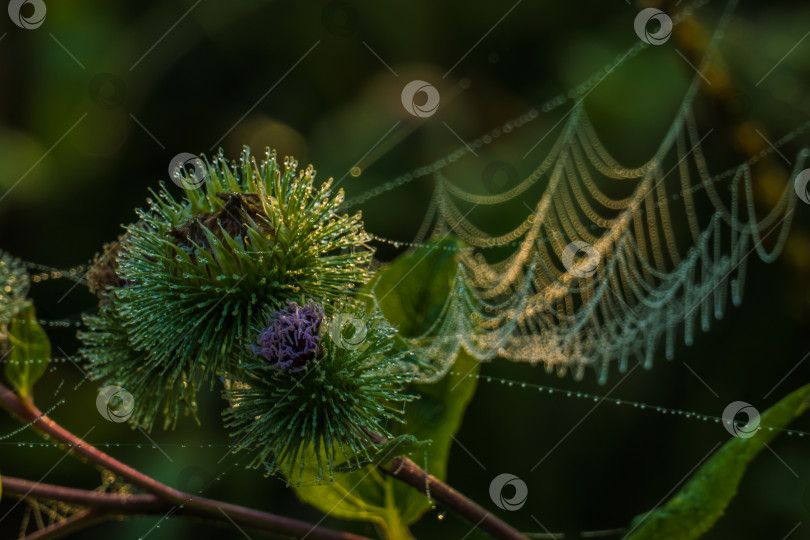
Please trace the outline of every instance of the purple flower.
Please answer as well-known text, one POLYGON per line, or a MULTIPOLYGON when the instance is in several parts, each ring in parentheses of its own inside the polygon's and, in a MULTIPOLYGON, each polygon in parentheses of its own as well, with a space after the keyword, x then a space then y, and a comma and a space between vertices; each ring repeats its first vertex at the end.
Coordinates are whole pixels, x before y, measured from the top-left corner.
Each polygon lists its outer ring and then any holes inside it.
POLYGON ((319 343, 320 339, 318 332, 324 316, 322 308, 310 300, 306 305, 300 306, 294 302, 290 301, 287 308, 273 313, 270 317, 267 327, 259 334, 258 345, 252 345, 252 349, 255 355, 264 357, 273 368, 295 371, 302 371, 308 362, 320 356, 322 352, 319 343))

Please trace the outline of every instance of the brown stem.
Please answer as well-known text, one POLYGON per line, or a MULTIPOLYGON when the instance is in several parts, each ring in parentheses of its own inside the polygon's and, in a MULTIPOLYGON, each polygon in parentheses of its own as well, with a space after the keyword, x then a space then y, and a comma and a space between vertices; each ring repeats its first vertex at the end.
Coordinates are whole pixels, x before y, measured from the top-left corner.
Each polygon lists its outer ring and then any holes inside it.
POLYGON ((433 498, 449 508, 461 517, 498 539, 509 540, 527 540, 527 537, 451 487, 417 466, 412 460, 405 456, 402 456, 394 459, 388 467, 380 467, 385 473, 408 484, 421 491, 428 487, 433 498))
POLYGON ((187 513, 192 512, 199 516, 219 520, 223 519, 223 512, 237 524, 259 530, 281 535, 329 540, 368 540, 363 537, 349 533, 329 529, 294 519, 188 494, 170 487, 120 462, 77 437, 46 416, 29 400, 24 401, 0 382, 0 403, 13 414, 55 440, 70 447, 73 452, 95 464, 114 473, 129 483, 154 495, 163 501, 187 513))
POLYGON ((21 540, 58 540, 92 525, 111 518, 111 516, 98 513, 88 510, 78 512, 59 522, 25 536, 21 540))
POLYGON ((95 510, 102 513, 123 514, 151 514, 162 511, 164 513, 173 507, 173 503, 165 500, 154 494, 129 494, 109 493, 79 489, 49 484, 39 483, 24 479, 4 475, 2 478, 4 495, 10 495, 23 498, 27 495, 49 500, 58 501, 95 510))
MULTIPOLYGON (((48 484, 38 483, 19 478, 3 476, 4 495, 22 498, 30 495, 43 499, 59 501, 87 508, 65 520, 25 537, 25 540, 37 540, 61 538, 68 534, 93 523, 121 515, 165 515, 177 506, 155 494, 124 494, 99 492, 48 484)), ((182 515, 216 521, 219 525, 232 526, 226 515, 219 511, 218 517, 198 508, 184 507, 176 510, 172 515, 182 515)), ((343 538, 361 538, 345 534, 343 538)))

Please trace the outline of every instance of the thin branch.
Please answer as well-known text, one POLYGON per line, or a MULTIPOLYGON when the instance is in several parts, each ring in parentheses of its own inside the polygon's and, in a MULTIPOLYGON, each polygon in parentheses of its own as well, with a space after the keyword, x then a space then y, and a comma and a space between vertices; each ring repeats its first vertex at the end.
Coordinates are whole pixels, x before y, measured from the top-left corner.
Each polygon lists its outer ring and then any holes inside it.
MULTIPOLYGON (((3 481, 4 495, 22 498, 29 495, 42 499, 58 501, 87 508, 56 524, 26 536, 23 540, 55 540, 97 522, 119 516, 135 516, 152 515, 161 516, 175 508, 174 504, 154 494, 126 494, 101 492, 33 482, 29 480, 4 476, 3 481)), ((176 510, 173 515, 194 517, 212 521, 219 525, 232 527, 231 521, 221 512, 217 515, 194 508, 184 507, 176 510)), ((358 538, 347 534, 344 538, 358 538)))
POLYGON ((20 540, 57 540, 66 537, 71 534, 102 521, 113 518, 112 516, 98 513, 88 510, 78 512, 59 522, 25 536, 20 540))
POLYGON ((11 413, 53 439, 72 448, 73 452, 102 468, 107 469, 127 482, 156 496, 160 499, 187 512, 193 512, 197 515, 221 521, 223 510, 234 522, 246 527, 276 534, 296 537, 307 536, 313 539, 334 540, 369 540, 361 536, 322 527, 305 522, 240 506, 191 495, 170 487, 124 464, 87 443, 68 431, 46 416, 29 400, 24 401, 0 382, 0 403, 11 413))
POLYGON ((402 456, 394 459, 388 467, 380 467, 385 473, 408 484, 423 492, 428 487, 433 498, 448 507, 461 517, 498 539, 509 540, 528 540, 526 536, 492 514, 459 492, 422 469, 406 456, 402 456))
POLYGON ((100 492, 35 482, 29 480, 3 475, 3 494, 22 498, 29 494, 34 497, 85 507, 103 513, 122 514, 151 514, 159 512, 165 513, 173 504, 153 494, 127 494, 100 492))

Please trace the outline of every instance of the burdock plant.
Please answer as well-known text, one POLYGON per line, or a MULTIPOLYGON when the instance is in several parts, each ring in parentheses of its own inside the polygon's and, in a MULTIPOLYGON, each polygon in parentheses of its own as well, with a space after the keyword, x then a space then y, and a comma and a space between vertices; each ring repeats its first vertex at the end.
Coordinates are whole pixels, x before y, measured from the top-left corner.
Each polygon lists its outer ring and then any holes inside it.
POLYGON ((243 377, 226 393, 233 404, 225 413, 228 427, 233 428, 240 445, 258 449, 252 466, 263 466, 271 473, 281 473, 292 484, 333 481, 332 471, 338 466, 342 470, 354 469, 373 459, 373 450, 380 437, 391 437, 386 424, 400 419, 402 403, 412 398, 400 391, 409 378, 402 355, 392 350, 394 330, 376 310, 367 315, 365 304, 348 301, 326 306, 326 313, 334 315, 327 320, 322 307, 311 300, 303 307, 291 301, 287 308, 274 313, 259 335, 259 344, 253 347, 254 361, 241 366, 243 377))
MULTIPOLYGON (((325 307, 355 295, 369 277, 368 264, 372 255, 359 215, 337 215, 344 194, 330 195, 331 180, 316 188, 314 168, 298 169, 295 159, 287 158, 280 166, 270 150, 258 164, 246 148, 237 162, 227 161, 221 154, 192 174, 183 168, 176 171, 185 196, 176 199, 163 184, 148 202, 147 210, 137 210, 138 221, 126 227, 125 233, 99 257, 90 275, 93 288, 101 298, 99 315, 85 317, 88 330, 81 333, 83 355, 89 360, 91 377, 124 387, 134 395, 137 405, 131 420, 148 430, 162 413, 164 427, 173 426, 182 412, 196 413, 196 393, 202 383, 214 384, 220 377, 234 383, 246 378, 255 382, 256 362, 265 363, 270 370, 285 364, 286 359, 253 358, 251 372, 242 369, 246 353, 263 340, 261 332, 273 314, 288 306, 288 302, 310 299, 325 307)), ((306 371, 302 362, 289 372, 306 371)), ((314 351, 301 350, 299 360, 314 351)), ((361 430, 345 427, 360 438, 361 430)))

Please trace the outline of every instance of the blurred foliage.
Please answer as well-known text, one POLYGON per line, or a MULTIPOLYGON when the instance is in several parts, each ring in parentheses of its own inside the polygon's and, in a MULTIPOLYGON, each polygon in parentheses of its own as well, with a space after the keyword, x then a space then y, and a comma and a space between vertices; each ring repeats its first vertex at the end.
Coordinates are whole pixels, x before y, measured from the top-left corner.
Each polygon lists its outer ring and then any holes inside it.
MULTIPOLYGON (((236 157, 242 144, 269 145, 317 165, 321 178, 333 176, 351 197, 443 156, 461 144, 443 123, 468 140, 581 83, 637 41, 631 25, 639 7, 625 3, 521 2, 496 2, 472 6, 466 2, 275 2, 258 0, 230 3, 180 1, 127 3, 80 0, 70 3, 50 3, 45 23, 37 30, 24 31, 2 16, 0 49, 0 247, 24 260, 61 268, 84 264, 134 218, 133 210, 167 173, 171 158, 181 152, 203 153, 222 145, 227 155, 236 157), (435 83, 443 96, 438 114, 426 120, 415 120, 402 109, 399 93, 405 82, 417 78, 435 83), (359 178, 348 174, 355 165, 363 169, 359 178)), ((452 485, 525 531, 543 532, 537 524, 576 539, 582 531, 623 527, 667 493, 726 432, 719 426, 635 409, 599 407, 558 394, 542 396, 516 386, 480 384, 450 452, 448 478, 452 485), (514 473, 529 484, 529 502, 517 512, 500 511, 488 498, 489 481, 502 472, 514 473)), ((673 361, 633 375, 615 388, 557 379, 532 366, 500 362, 482 366, 483 373, 592 393, 611 391, 622 398, 719 415, 728 401, 745 400, 764 410, 773 401, 770 390, 796 388, 810 379, 810 363, 801 361, 810 347, 807 276, 782 260, 774 265, 752 264, 745 303, 689 349, 680 345, 673 361)), ((64 398, 52 415, 76 433, 97 426, 91 439, 125 462, 180 488, 200 479, 207 495, 317 522, 324 514, 303 504, 282 483, 244 470, 245 458, 228 453, 228 440, 217 418, 223 404, 218 389, 198 400, 203 427, 183 421, 176 431, 152 434, 170 462, 140 433, 102 419, 95 410, 96 391, 60 352, 38 384, 37 397, 43 410, 64 398)), ((792 2, 741 3, 720 50, 744 90, 748 113, 768 127, 765 135, 776 140, 810 115, 810 41, 784 56, 806 34, 807 3, 792 2)), ((657 147, 694 73, 670 45, 648 49, 605 78, 584 101, 598 131, 618 158, 627 164, 638 163, 657 147)), ((753 462, 725 516, 704 538, 781 538, 810 515, 806 438, 779 438, 772 449, 799 474, 799 480, 772 454, 753 462)), ((408 241, 415 235, 432 191, 432 180, 426 177, 372 200, 362 206, 367 227, 377 235, 408 241)), ((447 173, 467 187, 480 187, 486 164, 503 159, 526 175, 542 157, 542 145, 525 160, 520 157, 568 111, 565 105, 472 158, 458 161, 447 173)), ((132 532, 157 540, 180 537, 241 538, 240 533, 174 519, 141 519, 98 526, 74 537, 93 538, 132 532)), ((41 318, 78 321, 81 313, 94 310, 94 298, 66 280, 44 280, 32 289, 41 318)), ((62 455, 52 447, 17 445, 40 440, 26 431, 0 441, 1 463, 15 463, 15 475, 39 479, 62 455)), ((470 526, 439 508, 413 527, 416 538, 464 537, 470 526)), ((47 476, 46 481, 94 488, 90 470, 68 459, 47 476)), ((76 351, 75 327, 44 326, 52 341, 69 355, 76 351)), ((711 150, 713 173, 744 160, 719 140, 711 150)), ((520 211, 510 207, 476 214, 480 222, 506 227, 520 211)), ((374 526, 328 518, 325 524, 374 536, 374 526)), ((1 537, 16 535, 22 511, 18 507, 0 525, 1 537)), ((714 0, 697 15, 711 29, 723 4, 714 0)), ((798 207, 795 235, 805 235, 810 221, 806 206, 798 207)), ((377 255, 387 261, 400 251, 382 244, 377 255)), ((702 109, 699 118, 708 125, 717 120, 711 110, 702 109)), ((0 435, 18 427, 3 417, 0 435)), ((792 161, 797 147, 790 145, 782 151, 792 161)), ((798 247, 795 256, 809 259, 810 251, 798 247)), ((810 429, 805 418, 796 429, 810 429)), ((468 539, 485 538, 475 530, 468 539)))

